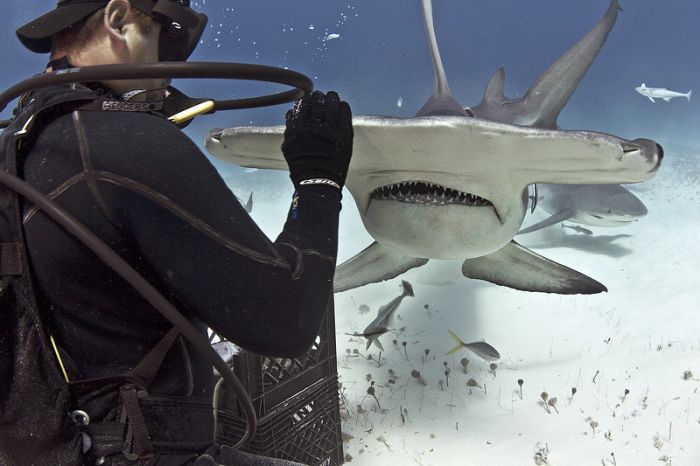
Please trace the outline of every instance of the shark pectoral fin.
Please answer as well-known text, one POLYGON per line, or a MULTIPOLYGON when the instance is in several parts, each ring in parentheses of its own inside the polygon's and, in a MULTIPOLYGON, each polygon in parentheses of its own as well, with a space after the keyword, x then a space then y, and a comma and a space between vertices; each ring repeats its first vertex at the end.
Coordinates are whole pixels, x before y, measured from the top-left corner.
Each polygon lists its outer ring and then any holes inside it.
POLYGON ((283 141, 284 126, 272 126, 268 127, 239 127, 213 130, 206 138, 205 145, 209 152, 222 160, 250 168, 288 169, 287 165, 281 150, 281 145, 283 141))
POLYGON ((649 100, 653 103, 655 103, 655 101, 652 97, 648 97, 649 100))
POLYGON ((429 259, 410 257, 395 253, 376 242, 358 254, 337 267, 335 272, 334 285, 334 292, 339 292, 359 287, 371 283, 376 283, 394 278, 411 269, 426 264, 429 259))
POLYGON ((500 285, 520 290, 561 294, 593 294, 608 290, 605 286, 589 277, 537 254, 520 245, 512 240, 508 245, 490 255, 465 260, 462 267, 462 274, 469 278, 485 280, 500 285))
POLYGON ((553 225, 568 219, 573 216, 573 211, 569 210, 564 210, 558 212, 547 218, 539 222, 518 231, 517 235, 525 234, 542 229, 549 226, 553 225))

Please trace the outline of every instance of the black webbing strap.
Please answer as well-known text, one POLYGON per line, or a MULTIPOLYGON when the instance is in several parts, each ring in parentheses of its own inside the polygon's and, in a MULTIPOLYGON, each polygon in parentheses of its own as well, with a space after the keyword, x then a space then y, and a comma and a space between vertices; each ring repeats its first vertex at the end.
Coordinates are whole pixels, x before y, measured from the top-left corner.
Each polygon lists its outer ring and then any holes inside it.
POLYGON ((214 438, 214 425, 211 398, 205 397, 168 397, 148 396, 143 398, 139 396, 138 401, 147 429, 147 439, 144 431, 129 427, 129 423, 122 423, 117 420, 113 421, 92 423, 82 428, 91 440, 91 448, 88 453, 94 459, 122 454, 129 458, 135 458, 139 455, 148 456, 151 450, 164 454, 187 453, 200 453, 212 445, 214 438))
POLYGON ((120 388, 120 393, 121 413, 120 424, 126 425, 126 429, 124 442, 121 451, 127 460, 134 461, 146 455, 152 454, 154 450, 143 413, 139 403, 139 393, 134 385, 125 385, 120 388))
MULTIPOLYGON (((150 400, 149 389, 165 358, 179 335, 177 328, 171 328, 138 364, 127 375, 71 382, 73 402, 74 406, 91 414, 104 415, 99 413, 113 413, 117 416, 107 415, 105 419, 81 426, 81 430, 89 436, 92 444, 86 454, 96 459, 122 453, 129 461, 151 456, 154 451, 154 445, 158 447, 162 438, 166 443, 172 439, 157 431, 153 432, 148 400, 150 400)), ((162 418, 156 414, 157 422, 162 422, 162 418)), ((174 411, 171 415, 178 416, 174 411)))
POLYGON ((6 243, 0 243, 0 276, 21 276, 23 272, 21 250, 20 242, 8 242, 6 243))
POLYGON ((150 387, 167 354, 171 348, 179 334, 179 330, 174 326, 131 371, 127 375, 137 379, 142 382, 146 389, 150 389, 150 387))
MULTIPOLYGON (((147 394, 135 386, 130 384, 120 387, 121 416, 120 423, 126 425, 126 429, 123 447, 121 451, 128 460, 133 461, 146 455, 153 453, 154 449, 144 414, 139 399, 147 394)), ((137 365, 127 375, 140 381, 148 391, 167 354, 170 350, 179 334, 179 330, 174 326, 137 365)))

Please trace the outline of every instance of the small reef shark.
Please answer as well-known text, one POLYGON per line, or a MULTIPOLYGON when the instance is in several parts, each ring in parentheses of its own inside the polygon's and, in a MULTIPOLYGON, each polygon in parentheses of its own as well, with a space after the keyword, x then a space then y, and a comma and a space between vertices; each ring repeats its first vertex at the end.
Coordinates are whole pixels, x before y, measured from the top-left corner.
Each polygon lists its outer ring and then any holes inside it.
POLYGON ((570 229, 578 233, 584 234, 589 236, 594 234, 591 230, 590 230, 580 226, 581 225, 564 225, 563 222, 561 226, 563 230, 565 228, 570 229))
MULTIPOLYGON (((461 106, 449 89, 433 28, 431 0, 422 0, 423 15, 435 72, 435 83, 432 95, 414 117, 354 116, 354 150, 345 184, 356 203, 365 228, 376 242, 337 268, 333 289, 338 292, 394 278, 433 259, 463 259, 462 275, 521 290, 566 294, 591 294, 607 290, 601 283, 522 247, 512 240, 520 228, 527 208, 529 185, 537 183, 580 184, 637 183, 652 177, 658 168, 664 152, 658 144, 648 139, 627 140, 603 133, 584 131, 563 131, 556 129, 556 119, 603 44, 616 19, 619 3, 613 0, 602 21, 540 76, 523 99, 509 100, 503 96, 504 73, 501 68, 491 80, 483 102, 470 111, 461 106)), ((240 127, 211 131, 205 145, 214 156, 246 167, 288 169, 280 150, 284 126, 240 127)))
POLYGON ((357 336, 361 336, 367 338, 366 350, 368 350, 373 343, 377 346, 380 351, 384 351, 383 347, 378 338, 385 334, 390 328, 395 312, 398 308, 402 300, 407 296, 414 297, 413 289, 410 283, 402 280, 403 293, 388 303, 379 308, 377 316, 365 329, 362 333, 346 333, 346 335, 357 336))
POLYGON ((635 195, 620 185, 573 185, 537 184, 538 194, 537 205, 543 208, 551 216, 519 231, 519 235, 529 233, 565 221, 594 226, 614 227, 626 225, 639 219, 647 214, 647 208, 635 195))
POLYGON ((634 88, 638 93, 646 97, 653 103, 655 103, 655 98, 662 99, 667 102, 670 102, 671 99, 675 97, 685 97, 689 101, 690 101, 692 90, 690 90, 686 93, 682 93, 674 91, 669 90, 665 88, 647 87, 645 83, 642 83, 641 86, 634 88))

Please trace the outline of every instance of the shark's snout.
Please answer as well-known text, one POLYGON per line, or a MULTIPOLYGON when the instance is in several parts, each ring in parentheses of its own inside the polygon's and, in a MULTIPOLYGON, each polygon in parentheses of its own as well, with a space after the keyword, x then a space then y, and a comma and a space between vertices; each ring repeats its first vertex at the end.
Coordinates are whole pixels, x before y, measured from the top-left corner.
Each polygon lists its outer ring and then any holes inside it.
POLYGON ((659 162, 662 160, 664 156, 664 152, 663 148, 660 144, 656 143, 657 150, 658 154, 658 158, 659 162))
POLYGON ((664 156, 664 151, 661 145, 654 141, 653 140, 640 138, 633 141, 635 143, 639 146, 639 149, 643 155, 652 167, 648 172, 653 172, 658 169, 664 156))

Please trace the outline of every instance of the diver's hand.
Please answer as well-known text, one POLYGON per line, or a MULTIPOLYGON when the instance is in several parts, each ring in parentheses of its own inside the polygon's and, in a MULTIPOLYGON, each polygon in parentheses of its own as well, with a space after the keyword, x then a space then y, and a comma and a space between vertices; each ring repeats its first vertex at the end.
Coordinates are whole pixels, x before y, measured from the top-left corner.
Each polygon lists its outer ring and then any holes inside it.
POLYGON ((282 150, 289 167, 290 175, 295 187, 306 184, 327 184, 341 189, 344 184, 352 152, 353 134, 351 110, 347 102, 339 100, 338 94, 332 90, 327 93, 316 91, 302 99, 286 113, 286 127, 282 150))

